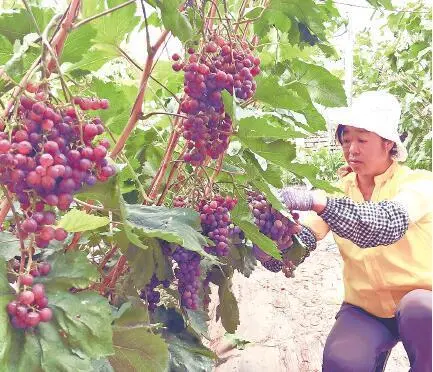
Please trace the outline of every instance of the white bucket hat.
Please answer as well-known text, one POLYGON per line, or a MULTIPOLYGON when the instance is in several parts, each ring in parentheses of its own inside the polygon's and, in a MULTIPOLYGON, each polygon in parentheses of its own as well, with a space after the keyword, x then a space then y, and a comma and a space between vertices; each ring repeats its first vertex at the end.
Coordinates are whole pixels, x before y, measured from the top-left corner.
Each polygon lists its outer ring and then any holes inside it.
POLYGON ((353 99, 352 105, 346 109, 342 110, 341 115, 337 124, 347 125, 363 129, 377 134, 383 138, 395 142, 397 149, 397 154, 393 156, 395 160, 402 162, 407 159, 407 151, 401 140, 398 132, 398 128, 401 112, 401 107, 399 101, 391 94, 385 91, 369 91, 361 94, 357 97, 353 99))

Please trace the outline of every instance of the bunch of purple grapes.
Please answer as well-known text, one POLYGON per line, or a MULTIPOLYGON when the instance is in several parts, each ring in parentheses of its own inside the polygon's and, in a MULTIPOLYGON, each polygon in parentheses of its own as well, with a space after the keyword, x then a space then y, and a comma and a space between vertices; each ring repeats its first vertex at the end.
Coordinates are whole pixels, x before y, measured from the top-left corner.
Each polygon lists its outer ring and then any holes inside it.
POLYGON ((229 212, 235 207, 237 200, 229 196, 224 197, 220 195, 216 195, 212 200, 202 200, 198 206, 198 210, 200 214, 201 223, 203 234, 210 238, 215 244, 215 246, 204 247, 205 251, 217 256, 227 256, 229 252, 228 238, 230 230, 229 227, 231 223, 230 214, 229 212))
POLYGON ((215 35, 203 47, 201 53, 196 53, 192 47, 188 49, 189 56, 188 61, 181 61, 179 54, 175 54, 171 57, 175 62, 172 67, 176 71, 184 70, 184 89, 186 96, 182 103, 180 109, 189 116, 183 122, 183 136, 187 141, 188 151, 183 159, 193 165, 201 165, 207 156, 215 159, 227 149, 230 135, 232 134, 232 122, 230 116, 225 113, 221 91, 226 90, 240 99, 245 100, 252 97, 256 89, 254 77, 260 73, 260 59, 253 56, 246 43, 238 43, 232 44, 220 36, 215 35))
POLYGON ((200 263, 201 257, 198 253, 184 249, 183 247, 163 242, 162 247, 164 254, 172 258, 176 262, 177 266, 174 270, 175 277, 177 278, 178 284, 178 290, 180 297, 182 306, 192 310, 197 310, 199 306, 200 273, 200 263))
MULTIPOLYGON (((20 286, 20 290, 17 294, 15 299, 8 303, 6 307, 7 312, 10 316, 13 327, 21 329, 25 329, 35 327, 41 322, 47 322, 51 320, 53 315, 52 311, 48 306, 48 299, 45 294, 45 289, 44 285, 39 283, 33 285, 34 277, 37 276, 47 276, 51 270, 50 264, 46 262, 42 262, 34 269, 27 274, 19 275, 18 282, 20 286)), ((19 261, 14 267, 15 271, 18 271, 19 267, 19 261)))
MULTIPOLYGON (((261 193, 254 191, 249 191, 248 196, 249 208, 253 215, 255 224, 256 224, 260 231, 274 241, 282 254, 285 254, 293 244, 292 236, 296 233, 296 224, 272 207, 272 206, 261 193)), ((255 243, 253 246, 253 253, 257 259, 261 262, 264 267, 271 271, 276 272, 280 271, 284 266, 283 262, 273 258, 261 250, 255 243)))
POLYGON ((46 101, 43 94, 37 93, 34 99, 26 95, 21 96, 18 112, 19 122, 10 132, 0 131, 0 183, 4 184, 10 192, 14 194, 24 212, 20 231, 17 231, 23 239, 34 233, 36 245, 40 248, 47 247, 51 239, 64 240, 67 235, 66 230, 53 228, 56 217, 55 207, 62 211, 67 210, 73 201, 73 194, 80 190, 84 184, 93 185, 98 181, 105 181, 115 174, 115 170, 106 159, 109 143, 107 139, 103 139, 94 144, 95 137, 104 133, 104 127, 100 119, 96 118, 85 122, 80 122, 74 107, 58 108, 46 101))
POLYGON ((155 288, 162 284, 164 288, 168 288, 170 283, 166 280, 160 281, 154 272, 150 281, 140 292, 140 298, 147 302, 149 311, 154 312, 160 300, 160 292, 155 290, 155 288))

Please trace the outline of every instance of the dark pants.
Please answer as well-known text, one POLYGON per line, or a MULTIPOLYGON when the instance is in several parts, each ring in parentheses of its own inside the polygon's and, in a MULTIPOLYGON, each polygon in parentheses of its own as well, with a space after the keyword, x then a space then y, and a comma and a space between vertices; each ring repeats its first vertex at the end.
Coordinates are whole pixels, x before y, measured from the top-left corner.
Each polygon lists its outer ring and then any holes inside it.
POLYGON ((390 352, 398 341, 402 341, 410 362, 411 372, 432 372, 432 292, 427 290, 419 289, 410 292, 404 296, 399 305, 395 317, 388 319, 377 317, 353 305, 344 302, 336 317, 336 321, 326 341, 323 358, 323 372, 376 372, 383 371, 390 352))

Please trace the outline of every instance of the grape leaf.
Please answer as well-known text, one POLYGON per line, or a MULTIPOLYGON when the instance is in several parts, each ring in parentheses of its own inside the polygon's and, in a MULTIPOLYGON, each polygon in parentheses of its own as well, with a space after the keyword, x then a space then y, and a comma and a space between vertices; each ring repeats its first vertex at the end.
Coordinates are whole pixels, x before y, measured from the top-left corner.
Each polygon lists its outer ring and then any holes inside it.
POLYGON ((280 260, 281 256, 275 244, 271 239, 264 235, 259 231, 257 227, 254 223, 246 200, 245 199, 245 195, 237 193, 238 202, 236 206, 231 213, 232 222, 240 228, 244 233, 247 238, 257 245, 264 251, 268 254, 275 258, 280 260))
POLYGON ((202 345, 197 339, 193 338, 189 335, 184 332, 180 334, 167 334, 165 338, 168 344, 170 355, 170 371, 175 372, 206 372, 212 370, 217 359, 217 356, 210 350, 202 345))
POLYGON ((126 327, 130 327, 144 324, 149 325, 149 315, 147 307, 143 303, 143 302, 136 298, 130 297, 128 302, 126 302, 123 304, 115 315, 115 319, 114 322, 115 326, 126 327))
POLYGON ((57 371, 74 372, 78 371, 87 372, 91 372, 92 370, 90 359, 80 357, 73 353, 68 349, 65 346, 53 322, 42 323, 38 326, 40 335, 39 342, 41 350, 41 366, 44 371, 57 371))
POLYGON ((109 224, 110 222, 109 217, 101 217, 89 214, 81 210, 75 209, 71 209, 62 217, 57 226, 64 229, 69 232, 80 232, 98 229, 98 228, 109 224))
POLYGON ((263 139, 257 138, 250 138, 248 136, 244 137, 238 137, 245 146, 258 155, 271 162, 284 168, 288 164, 290 164, 296 155, 296 151, 295 146, 291 143, 287 141, 280 140, 276 140, 271 142, 267 142, 263 139))
POLYGON ((75 251, 66 253, 58 252, 51 256, 48 260, 51 265, 51 270, 48 276, 44 277, 39 277, 34 281, 44 283, 47 289, 69 289, 70 287, 81 288, 86 288, 91 282, 95 281, 100 277, 96 267, 88 261, 86 252, 75 251))
POLYGON ((308 91, 312 100, 324 106, 330 107, 347 106, 346 95, 341 80, 336 77, 323 67, 306 63, 298 59, 294 60, 290 61, 290 67, 297 81, 304 85, 308 91))
POLYGON ((19 256, 20 254, 20 243, 18 238, 14 235, 13 234, 6 231, 2 231, 1 233, 0 231, 0 257, 2 257, 7 261, 14 257, 15 256, 19 256))
POLYGON ((5 370, 6 362, 6 358, 10 352, 10 346, 13 330, 9 320, 9 315, 7 314, 6 307, 9 302, 14 298, 12 289, 8 282, 7 277, 6 263, 4 260, 0 260, 0 341, 0 370, 5 370))
POLYGON ((155 237, 170 242, 178 244, 187 249, 197 252, 203 256, 214 258, 204 251, 203 246, 209 245, 209 241, 197 231, 200 227, 199 214, 192 209, 184 208, 170 208, 159 206, 148 206, 128 204, 124 204, 121 209, 124 223, 130 229, 148 237, 155 237))
POLYGON ((8 39, 2 35, 0 35, 0 66, 3 65, 12 57, 13 53, 13 49, 12 45, 8 39))
POLYGON ((165 29, 170 30, 174 36, 178 37, 181 41, 185 42, 193 38, 193 30, 191 25, 187 17, 178 10, 180 2, 177 0, 163 0, 157 2, 157 6, 160 8, 161 12, 162 21, 164 25, 165 29))
POLYGON ((65 334, 64 339, 75 353, 81 355, 83 354, 92 359, 98 359, 113 353, 112 345, 111 310, 106 299, 98 294, 91 292, 81 292, 74 294, 62 291, 63 292, 48 292, 49 303, 54 312, 55 317, 58 324, 65 334))
POLYGON ((227 278, 220 284, 218 291, 220 302, 218 306, 217 311, 221 319, 222 324, 225 329, 228 333, 235 333, 237 327, 240 323, 239 314, 239 310, 238 306, 237 301, 232 291, 231 286, 231 279, 227 278))
POLYGON ((278 139, 287 140, 295 138, 301 138, 305 137, 305 134, 294 130, 278 121, 274 116, 268 115, 261 117, 253 117, 251 116, 243 118, 238 121, 239 129, 238 136, 241 138, 261 138, 278 139))
POLYGON ((115 354, 108 358, 115 371, 141 371, 166 372, 168 365, 168 349, 167 345, 162 338, 158 335, 150 333, 146 328, 142 327, 132 328, 113 326, 113 343, 115 354))
MULTIPOLYGON (((0 15, 0 34, 7 38, 12 44, 16 40, 22 40, 27 34, 36 33, 36 30, 34 24, 31 20, 28 12, 23 8, 19 10, 11 13, 4 13, 0 15)), ((43 30, 53 16, 54 14, 53 10, 48 8, 33 7, 32 5, 31 10, 40 29, 43 30)))

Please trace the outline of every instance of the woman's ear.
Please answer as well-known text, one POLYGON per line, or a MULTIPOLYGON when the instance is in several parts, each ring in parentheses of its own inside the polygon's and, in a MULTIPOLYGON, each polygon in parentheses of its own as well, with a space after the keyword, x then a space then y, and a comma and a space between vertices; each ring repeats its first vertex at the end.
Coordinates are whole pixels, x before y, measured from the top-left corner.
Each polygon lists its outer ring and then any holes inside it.
POLYGON ((385 147, 388 153, 389 152, 390 152, 394 146, 395 144, 396 143, 390 140, 384 139, 385 147))

